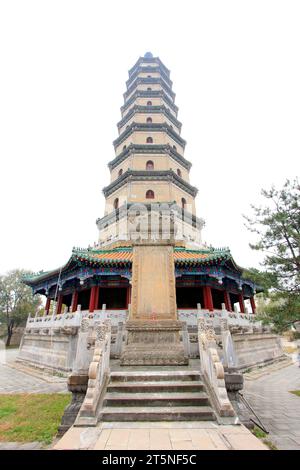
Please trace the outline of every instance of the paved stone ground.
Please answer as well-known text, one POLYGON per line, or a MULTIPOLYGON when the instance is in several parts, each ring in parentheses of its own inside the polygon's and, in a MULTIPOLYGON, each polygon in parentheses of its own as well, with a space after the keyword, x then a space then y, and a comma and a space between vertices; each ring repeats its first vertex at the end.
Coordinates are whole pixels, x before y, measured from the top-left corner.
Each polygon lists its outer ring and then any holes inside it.
POLYGON ((245 380, 244 395, 258 415, 269 433, 268 439, 272 441, 278 449, 283 450, 295 449, 300 450, 300 397, 290 393, 291 390, 300 390, 300 369, 297 364, 293 364, 285 368, 272 372, 268 375, 261 376, 255 380, 245 380))
POLYGON ((36 373, 32 375, 23 370, 16 369, 14 364, 17 354, 17 349, 6 350, 5 355, 0 355, 0 394, 21 393, 63 393, 67 392, 67 387, 66 380, 59 377, 53 377, 51 383, 46 375, 44 378, 42 374, 36 373))
POLYGON ((0 442, 0 450, 40 450, 44 449, 43 445, 39 442, 29 442, 25 443, 19 442, 0 442))
POLYGON ((103 423, 95 428, 72 427, 67 432, 54 446, 53 450, 136 450, 140 449, 145 450, 267 450, 267 447, 242 425, 224 425, 220 426, 210 422, 180 422, 134 423, 103 423))

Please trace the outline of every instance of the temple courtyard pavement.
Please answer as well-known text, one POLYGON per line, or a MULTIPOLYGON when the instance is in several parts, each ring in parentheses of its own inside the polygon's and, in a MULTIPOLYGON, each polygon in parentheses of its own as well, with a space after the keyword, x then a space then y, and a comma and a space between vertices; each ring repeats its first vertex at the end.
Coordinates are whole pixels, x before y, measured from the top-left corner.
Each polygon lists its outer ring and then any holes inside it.
MULTIPOLYGON (((93 428, 71 428, 59 441, 54 443, 54 449, 104 449, 108 450, 119 449, 159 449, 163 450, 172 449, 223 449, 267 449, 258 439, 243 426, 219 426, 214 423, 196 422, 142 423, 112 423, 108 422, 93 428)), ((267 438, 280 450, 289 449, 300 449, 300 398, 289 391, 300 390, 300 368, 294 363, 286 367, 282 368, 274 366, 246 374, 245 381, 244 395, 260 418, 265 427, 270 433, 267 438)), ((13 349, 0 353, 0 393, 63 393, 67 392, 66 379, 62 377, 53 377, 21 367, 15 363, 17 351, 13 349)), ((0 449, 37 448, 36 444, 0 443, 0 449)))

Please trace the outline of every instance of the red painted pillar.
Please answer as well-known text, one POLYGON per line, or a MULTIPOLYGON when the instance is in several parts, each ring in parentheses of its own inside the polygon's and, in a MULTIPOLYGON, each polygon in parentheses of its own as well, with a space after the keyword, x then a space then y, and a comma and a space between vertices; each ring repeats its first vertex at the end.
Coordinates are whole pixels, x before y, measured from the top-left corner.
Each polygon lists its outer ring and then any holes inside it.
POLYGON ((239 301, 240 309, 241 313, 245 313, 245 308, 243 294, 239 294, 239 301))
POLYGON ((208 300, 209 310, 212 311, 214 310, 213 301, 212 293, 211 288, 210 286, 207 286, 207 294, 208 300))
POLYGON ((95 295, 94 308, 96 310, 98 309, 99 297, 99 292, 100 286, 94 286, 96 287, 95 291, 95 295))
POLYGON ((89 312, 94 312, 95 306, 95 301, 96 287, 98 286, 92 286, 92 288, 90 290, 90 297, 89 308, 89 312))
POLYGON ((252 313, 255 314, 256 312, 256 306, 254 297, 250 297, 250 301, 252 310, 252 313))
POLYGON ((47 297, 45 308, 45 312, 47 316, 48 315, 50 310, 51 301, 50 297, 47 297))
POLYGON ((61 314, 62 310, 63 299, 63 295, 61 294, 58 295, 57 305, 56 314, 61 314))
POLYGON ((78 301, 78 291, 74 291, 72 297, 72 303, 71 310, 72 312, 76 312, 77 311, 78 301))
POLYGON ((225 290, 224 293, 224 300, 226 308, 227 311, 231 312, 232 310, 231 302, 229 292, 225 290))
POLYGON ((211 287, 209 286, 204 286, 204 293, 205 309, 209 309, 207 310, 212 311, 214 310, 213 304, 213 300, 212 296, 211 287))

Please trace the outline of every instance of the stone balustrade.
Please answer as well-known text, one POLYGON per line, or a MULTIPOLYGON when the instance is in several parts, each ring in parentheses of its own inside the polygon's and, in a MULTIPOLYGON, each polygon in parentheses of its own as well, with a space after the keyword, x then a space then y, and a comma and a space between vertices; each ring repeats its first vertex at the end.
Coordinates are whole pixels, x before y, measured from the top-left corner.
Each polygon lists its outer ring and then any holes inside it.
MULTIPOLYGON (((27 320, 26 329, 35 329, 67 327, 79 327, 82 318, 89 318, 94 321, 103 321, 107 319, 111 321, 112 326, 117 326, 120 322, 125 323, 129 313, 127 309, 110 310, 104 305, 102 309, 91 312, 87 310, 81 310, 80 304, 76 312, 65 311, 64 313, 56 315, 29 316, 27 320)), ((178 319, 186 323, 187 327, 197 327, 198 318, 212 319, 214 323, 214 327, 218 325, 221 318, 228 320, 229 326, 248 327, 262 328, 261 322, 256 320, 256 316, 251 313, 228 312, 225 308, 218 310, 210 311, 201 308, 193 309, 178 309, 178 319)))
POLYGON ((201 306, 196 309, 178 309, 178 319, 181 321, 186 322, 187 326, 191 326, 197 327, 197 323, 199 318, 213 319, 214 326, 216 326, 219 324, 219 319, 223 318, 228 320, 229 326, 252 327, 254 326, 258 328, 262 327, 261 321, 256 321, 256 315, 249 313, 241 313, 236 311, 230 312, 225 309, 225 304, 223 304, 223 309, 215 309, 211 311, 201 308, 201 306))
POLYGON ((224 417, 233 416, 235 415, 234 411, 227 394, 225 383, 225 374, 223 366, 218 353, 215 334, 212 320, 203 318, 198 319, 198 338, 200 358, 200 366, 204 381, 210 392, 210 395, 219 415, 224 417))
POLYGON ((79 304, 77 312, 70 312, 66 310, 64 313, 55 315, 34 316, 29 315, 26 325, 26 330, 33 329, 68 327, 79 327, 81 323, 82 318, 89 318, 94 321, 99 321, 110 320, 113 326, 117 326, 119 322, 125 322, 128 315, 128 310, 125 309, 121 310, 112 310, 106 309, 106 306, 100 310, 96 310, 92 313, 87 310, 81 310, 80 306, 79 304))
POLYGON ((110 320, 96 321, 94 325, 95 331, 95 346, 93 356, 89 366, 88 379, 88 385, 85 397, 76 420, 76 425, 84 425, 82 424, 95 425, 97 422, 97 410, 101 402, 106 385, 109 378, 110 370, 110 356, 111 334, 111 325, 110 320))

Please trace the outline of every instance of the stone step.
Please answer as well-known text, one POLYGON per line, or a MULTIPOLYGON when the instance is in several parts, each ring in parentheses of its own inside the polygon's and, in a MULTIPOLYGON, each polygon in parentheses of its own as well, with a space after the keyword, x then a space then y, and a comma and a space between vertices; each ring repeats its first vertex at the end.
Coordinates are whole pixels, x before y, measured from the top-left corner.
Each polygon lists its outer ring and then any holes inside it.
POLYGON ((207 394, 203 392, 185 393, 167 393, 162 392, 158 393, 106 393, 104 401, 104 406, 109 407, 115 406, 118 407, 124 406, 131 407, 145 407, 149 406, 152 407, 190 406, 204 406, 209 405, 209 402, 207 394))
POLYGON ((113 382, 117 381, 120 382, 156 381, 170 381, 174 380, 179 381, 192 381, 201 379, 201 375, 199 371, 188 370, 190 371, 137 371, 111 372, 110 376, 110 380, 113 382))
POLYGON ((163 392, 197 392, 204 391, 204 386, 203 382, 194 380, 196 381, 160 381, 156 382, 152 381, 140 382, 113 382, 108 383, 107 392, 120 392, 130 393, 163 392))
POLYGON ((194 407, 192 406, 176 407, 178 406, 170 408, 168 407, 130 407, 126 408, 122 407, 103 407, 100 412, 99 417, 99 421, 167 421, 215 421, 216 417, 213 409, 209 406, 194 407))

